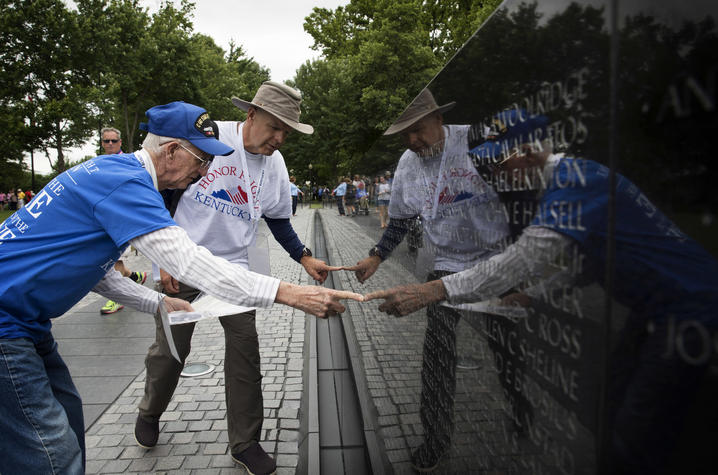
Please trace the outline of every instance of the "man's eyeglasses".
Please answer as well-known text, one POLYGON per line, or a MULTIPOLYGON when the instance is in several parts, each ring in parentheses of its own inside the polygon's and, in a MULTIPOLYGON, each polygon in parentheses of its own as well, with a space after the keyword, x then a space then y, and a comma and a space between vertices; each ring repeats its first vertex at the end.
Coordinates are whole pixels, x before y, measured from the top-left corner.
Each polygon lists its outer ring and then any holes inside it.
POLYGON ((214 157, 212 156, 211 155, 209 159, 200 157, 189 149, 181 144, 178 143, 178 145, 188 152, 193 156, 201 163, 201 167, 199 168, 206 169, 204 170, 209 169, 210 166, 214 157))
POLYGON ((119 139, 102 139, 102 142, 107 144, 108 143, 116 143, 120 141, 119 139))

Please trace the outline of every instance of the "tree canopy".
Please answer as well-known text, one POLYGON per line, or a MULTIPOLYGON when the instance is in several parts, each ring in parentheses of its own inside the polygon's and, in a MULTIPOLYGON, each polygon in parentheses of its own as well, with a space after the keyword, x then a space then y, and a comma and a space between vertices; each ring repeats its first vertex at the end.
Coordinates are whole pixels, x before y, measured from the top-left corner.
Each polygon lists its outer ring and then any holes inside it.
POLYGON ((315 135, 301 137, 291 136, 283 150, 289 166, 306 171, 311 162, 314 175, 326 180, 334 180, 338 174, 372 173, 390 165, 398 157, 391 155, 366 156, 367 151, 410 102, 501 2, 494 0, 485 1, 473 0, 353 0, 346 5, 333 9, 315 8, 303 26, 314 40, 313 48, 321 53, 320 59, 305 63, 297 72, 293 85, 302 91, 304 98, 302 120, 315 126, 315 135))
MULTIPOLYGON (((230 44, 229 52, 218 46, 206 32, 195 32, 192 21, 194 4, 188 0, 177 3, 163 2, 153 15, 136 0, 77 0, 70 6, 63 0, 0 0, 2 36, 0 51, 3 74, 0 80, 0 132, 5 152, 0 158, 0 187, 16 183, 23 170, 23 157, 32 152, 47 158, 57 157, 51 165, 56 173, 67 169, 67 150, 95 139, 100 154, 99 129, 109 125, 121 130, 125 152, 139 148, 141 136, 137 128, 149 107, 179 99, 205 107, 215 119, 241 120, 244 114, 227 99, 233 95, 250 99, 262 81, 269 79, 269 70, 247 55, 241 45, 230 44)), ((315 178, 332 179, 339 173, 368 173, 387 166, 387 157, 368 160, 363 155, 410 101, 498 5, 499 0, 354 0, 334 10, 315 8, 303 25, 314 41, 313 48, 322 54, 319 59, 302 64, 291 83, 304 94, 302 121, 314 125, 316 132, 310 136, 292 134, 283 150, 289 167, 304 170, 311 162, 315 178)))

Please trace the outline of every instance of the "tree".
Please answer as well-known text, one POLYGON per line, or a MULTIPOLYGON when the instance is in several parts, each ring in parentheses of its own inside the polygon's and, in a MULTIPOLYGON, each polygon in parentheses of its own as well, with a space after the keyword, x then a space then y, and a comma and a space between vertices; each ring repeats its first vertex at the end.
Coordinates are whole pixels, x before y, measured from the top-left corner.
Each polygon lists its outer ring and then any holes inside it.
POLYGON ((87 128, 91 113, 86 99, 89 83, 79 69, 77 59, 81 56, 82 46, 78 41, 76 16, 59 0, 34 0, 25 2, 3 1, 3 29, 5 37, 3 42, 2 59, 5 71, 14 71, 10 79, 14 84, 15 92, 8 91, 8 84, 3 84, 3 98, 16 123, 20 118, 25 127, 15 139, 24 140, 27 146, 26 150, 39 148, 47 154, 49 149, 54 149, 57 155, 55 167, 59 170, 64 169, 64 150, 82 144, 88 135, 87 128))
POLYGON ((315 135, 307 137, 291 136, 284 148, 288 163, 299 170, 311 162, 322 178, 324 171, 345 174, 356 172, 369 173, 388 167, 395 159, 388 151, 367 153, 374 143, 440 68, 496 6, 498 1, 354 0, 334 10, 315 8, 305 22, 304 28, 314 39, 313 48, 321 52, 323 58, 300 67, 293 83, 304 93, 303 119, 316 127, 315 135))

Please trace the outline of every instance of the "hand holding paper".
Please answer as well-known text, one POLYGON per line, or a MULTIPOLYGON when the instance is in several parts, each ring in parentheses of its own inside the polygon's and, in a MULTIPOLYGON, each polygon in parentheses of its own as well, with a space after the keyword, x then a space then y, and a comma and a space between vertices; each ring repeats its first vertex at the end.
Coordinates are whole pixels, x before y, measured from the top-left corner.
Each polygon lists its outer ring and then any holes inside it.
POLYGON ((165 296, 163 300, 164 305, 168 313, 170 312, 179 311, 192 312, 193 308, 191 304, 184 300, 172 297, 165 296))

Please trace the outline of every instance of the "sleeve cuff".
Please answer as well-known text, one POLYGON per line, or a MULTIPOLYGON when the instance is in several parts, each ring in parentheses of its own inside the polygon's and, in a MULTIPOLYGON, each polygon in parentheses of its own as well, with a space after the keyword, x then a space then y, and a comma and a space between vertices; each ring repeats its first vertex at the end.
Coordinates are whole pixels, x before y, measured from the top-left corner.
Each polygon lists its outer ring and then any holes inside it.
POLYGON ((254 273, 255 281, 255 289, 254 293, 257 299, 255 305, 259 307, 271 307, 275 301, 277 292, 280 284, 280 280, 272 277, 261 274, 254 273))

